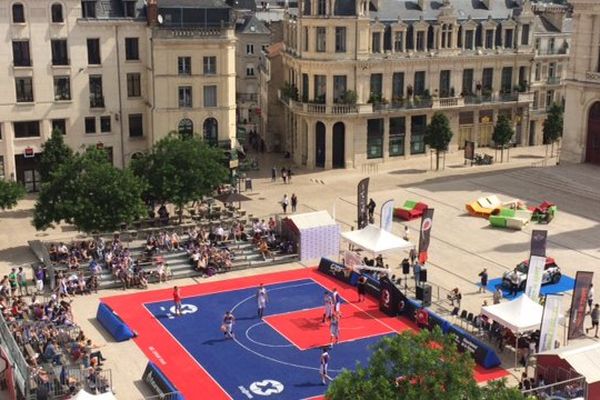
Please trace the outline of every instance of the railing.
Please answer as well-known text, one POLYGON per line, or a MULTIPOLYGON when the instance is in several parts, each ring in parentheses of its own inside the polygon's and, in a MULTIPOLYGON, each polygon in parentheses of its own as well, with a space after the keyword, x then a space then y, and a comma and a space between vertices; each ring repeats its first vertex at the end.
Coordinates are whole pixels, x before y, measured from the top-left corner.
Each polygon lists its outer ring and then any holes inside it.
POLYGON ((521 393, 527 396, 538 396, 541 398, 563 398, 567 399, 578 398, 587 398, 587 385, 584 376, 574 378, 542 386, 527 390, 523 390, 521 393))
POLYGON ((0 336, 2 344, 6 349, 9 360, 13 366, 16 385, 24 396, 27 397, 30 392, 29 367, 5 320, 0 312, 0 336))
POLYGON ((432 109, 445 108, 460 107, 464 106, 465 102, 464 103, 464 98, 460 97, 447 97, 449 98, 444 98, 434 99, 432 105, 432 109))
POLYGON ((600 72, 598 72, 589 71, 587 72, 586 73, 586 77, 585 75, 586 80, 600 82, 600 72))
POLYGON ((237 96, 236 95, 238 101, 249 102, 254 102, 258 101, 258 94, 256 93, 238 93, 237 96))
POLYGON ((560 77, 548 77, 547 79, 547 83, 552 85, 556 85, 561 83, 561 81, 560 77))
POLYGON ((104 98, 103 96, 91 95, 90 96, 90 108, 103 108, 105 107, 104 98))
POLYGON ((540 56, 549 55, 567 55, 568 53, 568 49, 566 48, 555 48, 553 49, 548 48, 544 49, 537 49, 536 51, 536 55, 540 56))

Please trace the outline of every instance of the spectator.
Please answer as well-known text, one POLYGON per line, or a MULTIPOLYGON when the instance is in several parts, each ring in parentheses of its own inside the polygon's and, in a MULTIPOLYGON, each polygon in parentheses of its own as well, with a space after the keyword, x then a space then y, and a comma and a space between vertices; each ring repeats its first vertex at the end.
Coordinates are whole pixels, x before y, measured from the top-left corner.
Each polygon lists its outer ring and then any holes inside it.
POLYGON ((503 293, 501 287, 497 287, 493 294, 493 305, 498 304, 500 303, 502 298, 503 298, 503 293))
POLYGON ((281 202, 282 210, 283 208, 283 213, 286 214, 287 210, 288 203, 288 199, 287 194, 284 194, 283 198, 281 202))
POLYGON ((593 308, 594 294, 593 282, 592 284, 591 282, 590 287, 588 293, 587 299, 587 303, 589 308, 589 313, 591 313, 593 308))
POLYGON ((595 328, 595 338, 599 338, 598 334, 600 318, 600 304, 595 304, 595 305, 591 312, 591 323, 592 323, 591 327, 587 328, 586 329, 586 335, 590 330, 595 328))
MULTIPOLYGON (((292 212, 296 212, 297 209, 297 205, 298 201, 297 197, 295 193, 293 193, 291 197, 291 210, 292 212)), ((289 179, 291 178, 291 174, 288 178, 289 179)))
POLYGON ((367 206, 368 210, 368 213, 369 223, 373 224, 374 222, 374 213, 376 206, 376 204, 372 198, 371 198, 367 206))
POLYGON ((487 289, 488 279, 488 273, 486 268, 485 268, 478 274, 480 278, 480 282, 479 293, 483 292, 487 289))
POLYGON ((23 295, 25 291, 25 295, 29 295, 27 281, 26 274, 23 269, 23 267, 19 267, 17 275, 17 282, 19 290, 19 295, 23 295))

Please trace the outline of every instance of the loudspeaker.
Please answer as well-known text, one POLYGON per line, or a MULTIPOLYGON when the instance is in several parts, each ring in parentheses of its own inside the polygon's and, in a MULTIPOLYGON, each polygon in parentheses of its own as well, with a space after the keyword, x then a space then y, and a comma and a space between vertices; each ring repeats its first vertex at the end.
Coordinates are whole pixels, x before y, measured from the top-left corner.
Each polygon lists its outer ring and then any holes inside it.
POLYGON ((416 289, 416 296, 417 300, 421 300, 422 304, 423 307, 427 307, 431 305, 432 292, 432 288, 430 285, 424 284, 425 285, 417 286, 416 289))
POLYGON ((425 269, 421 269, 423 270, 420 270, 419 278, 419 282, 427 282, 427 270, 425 269))
POLYGON ((407 259, 402 262, 402 270, 404 275, 409 275, 410 273, 410 264, 407 259))

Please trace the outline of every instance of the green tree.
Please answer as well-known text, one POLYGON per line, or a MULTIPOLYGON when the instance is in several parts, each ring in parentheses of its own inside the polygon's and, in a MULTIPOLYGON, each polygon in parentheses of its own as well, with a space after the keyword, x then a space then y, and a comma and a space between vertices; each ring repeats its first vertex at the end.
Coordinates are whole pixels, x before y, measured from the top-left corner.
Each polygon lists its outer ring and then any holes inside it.
POLYGON ((551 156, 553 155, 554 149, 554 143, 562 136, 564 120, 563 119, 563 109, 559 104, 553 103, 548 111, 548 114, 543 126, 543 140, 545 145, 552 144, 551 156))
POLYGON ((501 162, 503 162, 503 153, 506 146, 510 141, 514 134, 514 131, 511 125, 511 122, 508 117, 504 115, 500 115, 494 128, 492 138, 495 144, 501 148, 501 162))
POLYGON ((48 182, 53 172, 57 170, 61 165, 69 161, 73 156, 73 150, 64 143, 64 136, 60 130, 56 129, 52 131, 51 137, 42 146, 42 154, 41 154, 38 168, 42 182, 48 182))
POLYGON ((143 178, 148 185, 144 193, 144 199, 149 203, 173 203, 177 208, 181 223, 183 208, 187 203, 199 200, 205 195, 211 194, 221 184, 228 181, 228 171, 224 164, 225 154, 222 149, 209 146, 198 137, 182 138, 175 135, 169 135, 155 144, 150 153, 138 159, 132 161, 131 168, 137 176, 143 178))
POLYGON ((440 152, 446 151, 453 135, 448 119, 443 113, 436 112, 432 118, 430 123, 427 127, 425 139, 426 143, 432 148, 436 150, 436 170, 439 170, 440 152))
POLYGON ((90 233, 96 231, 103 232, 116 230, 123 224, 128 224, 140 218, 146 212, 142 197, 144 186, 141 180, 128 169, 123 170, 113 167, 108 161, 104 151, 90 147, 86 152, 80 155, 76 155, 61 165, 52 175, 49 182, 43 184, 34 211, 33 225, 38 229, 44 230, 56 223, 65 222, 73 224, 81 231, 90 233))
POLYGON ((1 180, 0 178, 0 209, 4 210, 6 209, 10 209, 17 205, 18 201, 22 199, 25 195, 25 189, 22 184, 16 182, 1 180))
POLYGON ((498 397, 489 397, 489 390, 478 386, 473 377, 473 358, 467 353, 460 353, 457 349, 453 337, 445 335, 437 328, 432 331, 424 330, 418 333, 404 332, 398 335, 386 337, 372 347, 374 351, 366 368, 358 364, 354 371, 343 370, 330 385, 326 394, 327 400, 369 400, 373 399, 384 400, 460 399, 480 400, 505 399, 520 400, 525 398, 517 391, 506 388, 504 381, 494 385, 494 392, 498 397), (504 393, 506 397, 499 397, 504 393))

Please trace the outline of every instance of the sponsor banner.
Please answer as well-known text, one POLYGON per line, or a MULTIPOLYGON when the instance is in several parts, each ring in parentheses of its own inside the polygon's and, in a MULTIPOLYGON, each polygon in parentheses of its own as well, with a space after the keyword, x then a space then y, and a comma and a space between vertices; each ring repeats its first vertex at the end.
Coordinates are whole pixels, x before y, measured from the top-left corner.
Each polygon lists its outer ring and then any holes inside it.
POLYGON ((555 294, 551 295, 546 295, 545 303, 540 331, 540 335, 538 348, 538 352, 554 349, 554 341, 558 338, 559 330, 559 322, 561 314, 563 296, 559 294, 555 294))
POLYGON ((547 231, 543 230, 533 230, 531 238, 531 246, 530 255, 540 256, 545 257, 546 255, 546 247, 547 231))
POLYGON ((472 160, 474 159, 475 151, 475 142, 473 141, 465 141, 464 154, 464 158, 467 160, 472 160))
POLYGON ((380 281, 381 290, 379 300, 379 309, 386 314, 390 316, 396 316, 400 312, 400 308, 404 303, 406 299, 397 286, 386 277, 383 277, 380 281))
POLYGON ((526 283, 525 294, 534 300, 538 299, 540 293, 546 258, 545 256, 539 256, 531 255, 528 266, 527 282, 526 283))
POLYGON ((380 225, 381 229, 388 232, 392 232, 393 218, 394 204, 394 200, 388 200, 382 205, 381 210, 381 220, 380 225))
POLYGON ((593 280, 593 272, 587 271, 578 271, 576 275, 575 284, 569 316, 568 340, 574 339, 584 335, 584 324, 587 301, 588 294, 593 280))
POLYGON ((141 379, 148 384, 157 395, 162 396, 169 394, 173 400, 182 400, 185 398, 178 391, 175 387, 155 364, 149 361, 141 379))
POLYGON ((365 178, 360 181, 357 187, 357 225, 359 230, 365 228, 368 224, 368 194, 369 178, 365 178))
POLYGON ((352 271, 341 264, 337 263, 325 258, 321 258, 318 269, 322 272, 346 283, 351 283, 352 271))
POLYGON ((430 241, 430 236, 432 224, 434 209, 429 208, 424 211, 421 222, 420 231, 418 254, 419 261, 422 265, 427 261, 428 255, 428 249, 430 241))

